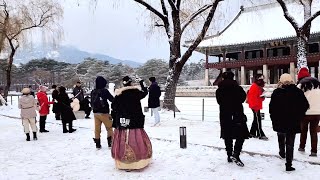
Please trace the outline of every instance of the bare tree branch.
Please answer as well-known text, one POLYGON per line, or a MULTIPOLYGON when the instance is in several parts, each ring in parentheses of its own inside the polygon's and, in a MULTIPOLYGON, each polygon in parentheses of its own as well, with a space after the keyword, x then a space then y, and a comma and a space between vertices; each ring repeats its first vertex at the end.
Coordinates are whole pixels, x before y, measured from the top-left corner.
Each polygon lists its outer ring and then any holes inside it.
POLYGON ((299 27, 297 23, 294 18, 290 15, 289 14, 287 7, 284 1, 282 0, 277 0, 277 1, 280 5, 284 13, 285 18, 289 21, 297 33, 298 35, 299 27))
POLYGON ((301 29, 305 32, 306 30, 307 32, 307 27, 311 27, 311 22, 320 15, 320 11, 317 12, 308 19, 302 27, 301 29))
POLYGON ((171 7, 172 11, 177 11, 178 10, 175 4, 172 0, 168 0, 169 4, 171 7))
POLYGON ((136 2, 142 5, 148 9, 148 10, 152 12, 156 15, 161 19, 164 21, 168 20, 167 19, 167 17, 166 17, 161 13, 149 4, 143 0, 133 0, 136 2))
POLYGON ((182 32, 184 32, 184 31, 188 26, 189 24, 193 22, 196 18, 198 16, 202 13, 207 10, 211 7, 213 6, 211 5, 206 5, 200 8, 200 9, 189 16, 190 17, 186 19, 188 19, 182 27, 182 32))
POLYGON ((164 0, 160 0, 161 2, 161 4, 164 15, 168 17, 168 12, 166 8, 164 0))
POLYGON ((176 6, 178 10, 180 10, 181 0, 177 0, 176 6))
POLYGON ((222 0, 215 0, 215 2, 213 3, 209 13, 204 24, 202 29, 200 33, 196 39, 191 46, 190 46, 182 57, 180 61, 180 64, 183 65, 185 64, 188 59, 189 59, 193 52, 197 47, 203 39, 204 38, 207 31, 212 21, 213 17, 218 5, 222 0))

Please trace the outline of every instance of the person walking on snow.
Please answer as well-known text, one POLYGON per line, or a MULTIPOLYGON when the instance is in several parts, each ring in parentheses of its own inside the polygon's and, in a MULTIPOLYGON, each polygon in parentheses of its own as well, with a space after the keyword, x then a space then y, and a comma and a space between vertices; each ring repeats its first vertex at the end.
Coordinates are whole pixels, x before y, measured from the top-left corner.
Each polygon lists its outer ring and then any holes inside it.
POLYGON ((49 132, 49 131, 45 129, 45 127, 47 116, 49 113, 50 104, 53 104, 53 102, 49 102, 48 99, 46 91, 48 90, 48 87, 41 85, 40 84, 39 91, 37 94, 37 98, 40 106, 39 115, 40 113, 40 123, 39 121, 40 127, 40 133, 44 133, 49 132))
POLYGON ((262 104, 265 98, 263 95, 264 90, 263 89, 263 88, 265 84, 264 79, 263 81, 264 77, 262 74, 257 74, 255 77, 254 83, 251 86, 248 92, 247 97, 247 102, 252 110, 254 119, 250 130, 250 136, 253 137, 257 137, 260 139, 264 140, 268 140, 268 139, 262 129, 261 116, 260 111, 262 108, 262 104))
POLYGON ((138 80, 140 85, 141 86, 133 86, 131 77, 125 76, 123 79, 123 83, 124 87, 117 89, 115 93, 116 95, 112 105, 113 127, 115 128, 114 137, 111 153, 112 153, 112 157, 115 161, 117 169, 127 170, 128 171, 132 170, 141 169, 145 167, 150 163, 152 156, 152 146, 149 138, 147 134, 144 129, 145 116, 143 114, 140 101, 148 95, 148 91, 144 84, 143 80, 138 80))
POLYGON ((24 131, 26 135, 26 141, 30 141, 30 133, 29 126, 31 127, 33 134, 33 140, 37 140, 37 132, 36 119, 37 113, 36 115, 37 103, 38 103, 36 99, 31 95, 31 91, 29 88, 25 88, 21 91, 23 95, 19 98, 18 104, 18 108, 22 110, 21 111, 20 115, 22 119, 22 124, 24 128, 24 131))
POLYGON ((150 77, 149 80, 151 83, 150 87, 149 85, 149 90, 148 107, 152 109, 151 110, 154 115, 154 122, 153 126, 155 126, 160 123, 160 114, 159 116, 160 100, 161 92, 160 88, 157 83, 155 77, 150 77))
POLYGON ((286 158, 286 171, 292 171, 296 169, 292 167, 292 163, 294 151, 294 144, 296 133, 301 133, 300 124, 306 112, 309 107, 309 104, 304 94, 300 89, 296 87, 290 74, 285 73, 281 75, 280 80, 278 83, 278 87, 274 90, 272 94, 271 99, 269 106, 269 111, 272 123, 273 130, 277 132, 279 148, 279 154, 282 158, 286 158))
POLYGON ((224 140, 226 148, 228 158, 227 159, 229 163, 233 161, 238 165, 242 167, 244 166, 243 162, 239 158, 242 148, 244 141, 249 138, 249 133, 248 128, 246 122, 247 120, 244 112, 242 103, 246 100, 246 94, 242 87, 238 85, 238 84, 234 79, 233 81, 234 75, 232 72, 228 71, 222 74, 223 81, 219 82, 218 88, 216 92, 216 99, 219 105, 220 109, 220 116, 221 136, 224 140), (233 145, 233 139, 236 139, 234 148, 233 145))
POLYGON ((301 68, 298 74, 298 80, 299 82, 298 87, 301 88, 305 95, 310 105, 310 109, 306 112, 306 115, 301 123, 301 128, 302 132, 301 132, 299 149, 297 150, 304 152, 305 148, 308 130, 308 125, 310 130, 311 146, 311 152, 310 156, 317 157, 318 135, 317 137, 318 126, 320 118, 320 83, 317 78, 310 77, 310 75, 308 71, 308 69, 303 67, 304 68, 301 68))
POLYGON ((1 94, 0 95, 0 106, 3 105, 7 105, 5 106, 9 105, 7 103, 1 94))
POLYGON ((113 131, 112 126, 112 122, 108 100, 113 103, 114 98, 106 88, 107 84, 107 80, 104 78, 100 76, 99 75, 96 79, 96 87, 91 93, 91 106, 93 110, 94 115, 95 131, 94 129, 95 137, 93 139, 96 145, 96 148, 99 149, 101 148, 101 139, 100 141, 101 133, 101 126, 103 122, 108 134, 107 138, 108 142, 108 147, 110 148, 112 144, 113 131))

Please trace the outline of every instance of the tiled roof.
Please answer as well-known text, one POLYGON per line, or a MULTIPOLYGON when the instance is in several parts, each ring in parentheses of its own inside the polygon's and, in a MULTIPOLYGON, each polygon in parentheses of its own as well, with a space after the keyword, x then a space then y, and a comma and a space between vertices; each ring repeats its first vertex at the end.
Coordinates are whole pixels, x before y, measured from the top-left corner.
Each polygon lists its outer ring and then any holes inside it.
MULTIPOLYGON (((205 40, 201 42, 198 48, 211 47, 219 47, 240 44, 252 43, 257 42, 283 38, 292 37, 296 35, 295 31, 291 24, 285 19, 282 9, 278 3, 270 4, 246 8, 244 8, 240 15, 221 33, 210 38, 206 38, 205 40)), ((303 6, 296 3, 292 3, 287 5, 289 12, 295 19, 299 24, 303 24, 303 6)), ((311 33, 320 32, 320 17, 318 17, 312 22, 311 33)), ((312 7, 312 14, 320 10, 320 3, 312 7)))

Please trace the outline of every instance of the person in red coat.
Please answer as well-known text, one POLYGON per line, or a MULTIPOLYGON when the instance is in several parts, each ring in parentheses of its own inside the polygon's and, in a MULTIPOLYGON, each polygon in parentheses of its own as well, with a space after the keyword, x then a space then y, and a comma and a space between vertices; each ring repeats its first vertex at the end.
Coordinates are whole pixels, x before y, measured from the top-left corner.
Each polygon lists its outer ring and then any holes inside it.
POLYGON ((48 99, 46 92, 48 88, 46 86, 42 86, 42 84, 39 88, 39 92, 37 94, 37 98, 39 103, 40 109, 39 107, 40 121, 39 120, 40 128, 40 133, 44 132, 49 132, 49 131, 45 129, 45 127, 47 116, 49 113, 50 104, 53 104, 53 102, 49 102, 48 99))
POLYGON ((253 137, 257 137, 260 139, 264 140, 268 140, 268 139, 262 129, 261 118, 260 110, 262 109, 262 104, 265 98, 263 95, 264 90, 263 89, 263 88, 265 84, 264 80, 264 76, 261 74, 257 74, 255 77, 255 79, 248 92, 247 97, 247 104, 248 102, 250 108, 252 109, 254 118, 250 131, 250 136, 253 137))

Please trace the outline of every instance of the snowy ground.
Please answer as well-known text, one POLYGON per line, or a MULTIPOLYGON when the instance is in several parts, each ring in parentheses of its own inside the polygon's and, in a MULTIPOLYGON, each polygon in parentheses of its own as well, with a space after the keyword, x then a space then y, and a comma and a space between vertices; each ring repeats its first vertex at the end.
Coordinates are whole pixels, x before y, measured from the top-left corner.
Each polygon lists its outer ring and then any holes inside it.
MULTIPOLYGON (((218 116, 218 106, 213 98, 205 98, 204 120, 202 123, 202 98, 177 98, 176 103, 181 112, 176 114, 175 120, 172 112, 161 111, 161 125, 157 127, 150 127, 150 113, 146 113, 146 124, 145 128, 151 139, 153 146, 153 161, 146 169, 136 172, 127 172, 116 170, 108 148, 96 150, 92 140, 93 134, 93 120, 78 120, 74 122, 78 130, 72 134, 63 134, 60 122, 55 120, 53 114, 49 114, 47 128, 50 132, 46 134, 39 134, 38 141, 26 142, 20 119, 6 117, 1 115, 6 115, 19 118, 19 111, 17 107, 17 101, 14 96, 12 106, 0 107, 0 176, 0 180, 13 179, 110 179, 226 179, 313 179, 320 177, 320 157, 309 157, 310 147, 309 138, 305 153, 297 152, 299 134, 296 138, 295 157, 293 164, 297 171, 286 173, 284 165, 285 161, 278 157, 278 147, 276 133, 272 131, 270 117, 266 113, 266 119, 263 123, 263 128, 270 141, 263 141, 256 139, 249 139, 244 143, 244 152, 241 157, 246 167, 241 168, 232 163, 227 163, 223 140, 219 139, 220 130, 218 116), (188 149, 179 149, 179 126, 187 126, 188 149)), ((245 111, 249 119, 248 124, 250 129, 252 118, 251 112, 245 104, 245 111)), ((106 148, 106 134, 105 130, 101 135, 104 140, 102 146, 106 148)), ((264 107, 268 106, 269 100, 265 100, 264 107)), ((143 99, 144 107, 147 99, 143 99)), ((267 107, 264 112, 268 112, 267 107)))

